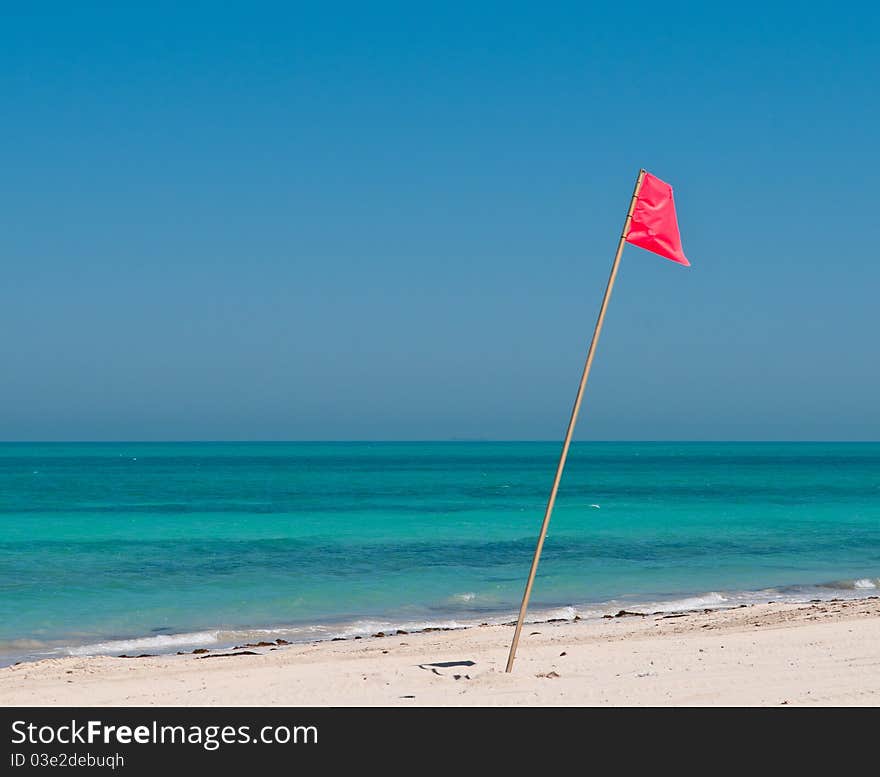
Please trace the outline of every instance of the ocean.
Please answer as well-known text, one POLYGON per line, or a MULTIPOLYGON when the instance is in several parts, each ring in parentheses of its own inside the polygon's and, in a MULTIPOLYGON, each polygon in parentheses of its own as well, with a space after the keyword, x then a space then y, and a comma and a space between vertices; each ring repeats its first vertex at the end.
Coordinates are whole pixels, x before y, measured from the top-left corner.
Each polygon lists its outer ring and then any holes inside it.
MULTIPOLYGON (((159 653, 277 639, 299 641, 368 634, 392 628, 448 627, 511 620, 518 607, 561 444, 532 442, 344 443, 0 443, 0 663, 68 655, 159 653)), ((672 610, 756 602, 872 595, 880 584, 880 443, 628 443, 573 444, 532 597, 531 617, 593 618, 620 609, 672 610)))

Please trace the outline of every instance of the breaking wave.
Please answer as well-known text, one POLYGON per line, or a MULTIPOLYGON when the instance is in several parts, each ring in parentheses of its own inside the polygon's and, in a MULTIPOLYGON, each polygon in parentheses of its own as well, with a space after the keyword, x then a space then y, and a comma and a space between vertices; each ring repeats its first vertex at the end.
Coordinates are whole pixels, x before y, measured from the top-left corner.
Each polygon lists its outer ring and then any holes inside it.
POLYGON ((103 655, 154 650, 166 652, 183 647, 215 644, 219 641, 220 631, 203 631, 196 632, 164 635, 127 639, 111 640, 82 645, 63 648, 67 655, 79 656, 103 655))

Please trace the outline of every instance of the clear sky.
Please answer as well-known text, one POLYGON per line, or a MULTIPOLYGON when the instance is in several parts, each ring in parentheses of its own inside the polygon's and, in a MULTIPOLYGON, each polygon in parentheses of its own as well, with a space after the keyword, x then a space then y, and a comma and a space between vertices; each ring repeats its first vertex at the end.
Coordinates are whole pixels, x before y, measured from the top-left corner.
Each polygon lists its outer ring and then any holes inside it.
POLYGON ((874 3, 441 3, 430 10, 417 4, 183 3, 81 3, 4 4, 0 38, 0 439, 561 439, 636 173, 641 165, 673 185, 689 270, 633 247, 627 247, 579 425, 580 439, 880 439, 878 203, 878 12, 874 3))

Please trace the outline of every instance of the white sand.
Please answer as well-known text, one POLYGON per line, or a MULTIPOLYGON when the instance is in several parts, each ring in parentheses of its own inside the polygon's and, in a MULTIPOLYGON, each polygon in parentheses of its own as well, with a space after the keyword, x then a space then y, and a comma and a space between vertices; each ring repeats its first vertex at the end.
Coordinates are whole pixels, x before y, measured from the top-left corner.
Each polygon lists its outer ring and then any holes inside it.
POLYGON ((55 659, 0 669, 0 705, 742 705, 880 705, 880 599, 813 604, 772 604, 674 617, 625 617, 595 622, 540 623, 525 627, 513 675, 503 673, 512 627, 489 626, 451 632, 436 632, 260 649, 260 654, 203 659, 194 655, 133 659, 101 657, 55 659))

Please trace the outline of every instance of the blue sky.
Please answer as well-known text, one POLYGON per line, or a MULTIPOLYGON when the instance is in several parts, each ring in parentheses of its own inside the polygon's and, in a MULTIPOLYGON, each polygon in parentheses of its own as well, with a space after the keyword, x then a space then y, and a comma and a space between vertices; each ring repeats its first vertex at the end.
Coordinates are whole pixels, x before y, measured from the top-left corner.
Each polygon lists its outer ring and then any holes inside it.
POLYGON ((5 5, 0 35, 0 360, 0 439, 559 439, 563 432, 635 175, 641 165, 673 184, 689 270, 630 246, 626 251, 578 428, 579 439, 880 439, 876 223, 878 13, 873 4, 507 4, 276 4, 57 4, 5 5))

